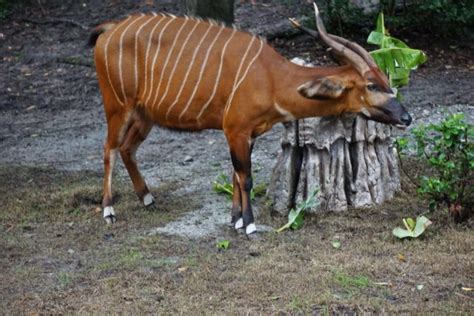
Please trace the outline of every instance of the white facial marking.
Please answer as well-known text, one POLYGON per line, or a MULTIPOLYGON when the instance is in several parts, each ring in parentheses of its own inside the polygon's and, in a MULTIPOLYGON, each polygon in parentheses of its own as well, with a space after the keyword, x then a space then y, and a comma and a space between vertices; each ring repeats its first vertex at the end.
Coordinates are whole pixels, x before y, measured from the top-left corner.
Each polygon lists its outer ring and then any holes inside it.
MULTIPOLYGON (((119 98, 117 93, 112 82, 110 74, 108 59, 108 49, 110 42, 111 39, 116 32, 119 28, 117 25, 113 31, 112 31, 105 44, 104 51, 105 63, 107 76, 109 84, 113 92, 115 97, 119 103, 119 104, 123 106, 124 102, 119 98)), ((130 19, 128 16, 124 23, 130 19)))
MULTIPOLYGON (((260 46, 257 52, 253 58, 248 64, 246 69, 242 76, 238 82, 234 81, 234 87, 228 101, 224 112, 224 117, 226 114, 229 110, 231 106, 233 98, 235 94, 239 87, 245 79, 248 73, 250 68, 258 57, 263 48, 264 44, 264 41, 260 39, 260 46)), ((245 60, 248 53, 253 42, 253 40, 252 40, 243 58, 240 66, 242 66, 243 61, 245 60)), ((240 74, 240 68, 239 66, 238 74, 240 74)), ((236 80, 237 78, 239 76, 236 76, 236 80)), ((255 37, 252 38, 255 39, 255 37)))
POLYGON ((149 206, 149 205, 153 204, 155 199, 154 198, 150 193, 148 193, 144 196, 143 201, 143 202, 145 206, 149 206))
POLYGON ((141 19, 145 17, 144 14, 129 24, 122 32, 119 42, 119 57, 118 64, 119 72, 119 76, 123 98, 124 102, 126 100, 127 96, 125 91, 125 87, 123 79, 123 42, 125 35, 130 27, 141 20, 141 19))
POLYGON ((246 234, 249 235, 256 232, 257 231, 256 226, 254 223, 249 223, 251 224, 247 225, 246 230, 246 234))
POLYGON ((291 121, 296 119, 292 113, 282 108, 279 104, 275 102, 274 105, 275 109, 284 117, 285 121, 291 121))
POLYGON ((244 219, 240 218, 235 222, 234 228, 237 230, 243 228, 243 220, 244 219))
MULTIPOLYGON (((166 68, 169 62, 172 55, 174 49, 181 33, 186 25, 189 21, 189 20, 184 19, 184 21, 175 36, 173 42, 169 48, 168 54, 166 59, 162 67, 160 67, 161 69, 161 73, 159 81, 158 86, 155 90, 155 95, 154 99, 152 103, 154 105, 151 107, 155 108, 156 106, 155 104, 157 100, 164 75, 166 71, 166 68)), ((156 62, 156 58, 153 62, 152 71, 154 68, 154 66, 156 62)), ((146 102, 148 105, 149 98, 148 98, 146 102)), ((159 104, 157 110, 158 111, 159 109, 159 104)), ((151 84, 151 87, 153 87, 153 84, 151 84)), ((150 92, 150 96, 151 98, 151 94, 150 92)), ((154 56, 157 57, 157 55, 154 56)), ((163 34, 163 29, 162 32, 163 34)))
MULTIPOLYGON (((213 89, 213 90, 209 98, 206 102, 202 107, 197 117, 197 121, 200 126, 200 118, 212 101, 216 93, 219 84, 222 71, 225 53, 228 45, 234 36, 237 30, 233 30, 232 34, 227 40, 223 47, 220 58, 220 63, 213 89)), ((221 28, 214 41, 211 45, 206 55, 205 62, 204 60, 203 65, 201 68, 200 76, 189 101, 185 108, 185 111, 189 107, 196 92, 200 82, 206 66, 208 57, 209 57, 210 51, 212 47, 215 43, 220 34, 224 28, 221 28)))

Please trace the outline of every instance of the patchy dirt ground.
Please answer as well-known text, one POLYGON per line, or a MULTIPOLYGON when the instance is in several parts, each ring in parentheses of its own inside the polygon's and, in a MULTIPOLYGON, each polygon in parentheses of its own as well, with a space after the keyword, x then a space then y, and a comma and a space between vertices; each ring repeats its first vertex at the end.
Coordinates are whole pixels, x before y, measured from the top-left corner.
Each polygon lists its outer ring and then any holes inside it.
MULTIPOLYGON (((423 202, 418 200, 409 186, 391 203, 370 210, 353 210, 347 215, 331 213, 309 218, 301 231, 280 235, 264 234, 262 240, 252 242, 224 226, 230 208, 228 199, 212 192, 211 183, 221 172, 230 173, 231 165, 223 135, 216 131, 188 134, 156 128, 139 151, 140 166, 158 200, 155 209, 145 209, 138 203, 122 164, 117 166, 115 187, 119 222, 112 227, 104 226, 98 208, 101 198, 102 146, 105 133, 105 122, 90 51, 84 47, 88 34, 87 27, 134 12, 152 10, 136 1, 51 1, 41 6, 37 3, 15 7, 11 15, 0 22, 0 90, 2 94, 0 101, 0 270, 0 313, 175 313, 256 313, 301 312, 317 314, 375 312, 467 312, 473 309, 474 296, 461 288, 474 286, 472 221, 456 227, 441 212, 433 215, 434 225, 425 238, 412 242, 398 242, 391 238, 390 231, 405 216, 424 212, 423 202), (219 252, 214 244, 223 238, 232 241, 229 250, 219 252), (341 249, 331 247, 332 240, 342 241, 341 249)), ((427 51, 430 61, 413 75, 411 86, 404 90, 405 101, 417 122, 438 121, 447 112, 463 111, 473 121, 474 70, 472 45, 455 39, 448 43, 432 43, 421 38, 409 37, 408 42, 427 51)), ((302 5, 287 5, 294 2, 262 1, 258 6, 238 5, 236 13, 237 23, 243 28, 262 29, 289 16, 300 16, 302 5)), ((257 183, 267 181, 279 149, 280 127, 276 127, 257 142, 253 158, 257 183)), ((323 47, 303 35, 289 39, 275 39, 271 43, 287 57, 308 56, 320 64, 328 63, 323 47)), ((257 200, 258 222, 273 227, 281 225, 285 219, 269 217, 262 200, 257 200)), ((161 0, 154 9, 178 13, 176 2, 161 0)))

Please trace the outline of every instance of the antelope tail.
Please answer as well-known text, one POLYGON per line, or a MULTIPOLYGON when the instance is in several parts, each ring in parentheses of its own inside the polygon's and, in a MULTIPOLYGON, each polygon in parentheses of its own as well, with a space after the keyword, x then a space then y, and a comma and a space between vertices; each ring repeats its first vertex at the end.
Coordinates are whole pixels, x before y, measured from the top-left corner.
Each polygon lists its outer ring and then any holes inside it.
POLYGON ((93 47, 95 46, 99 36, 103 33, 104 33, 114 28, 118 23, 119 22, 106 22, 95 27, 92 31, 89 37, 87 44, 88 47, 93 47))

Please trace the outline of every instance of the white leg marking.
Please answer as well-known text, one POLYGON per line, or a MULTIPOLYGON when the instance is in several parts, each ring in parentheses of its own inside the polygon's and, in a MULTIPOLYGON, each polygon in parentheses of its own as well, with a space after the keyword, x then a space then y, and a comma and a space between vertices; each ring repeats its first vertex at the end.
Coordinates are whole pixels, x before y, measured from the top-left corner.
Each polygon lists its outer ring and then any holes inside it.
POLYGON ((241 218, 239 218, 236 222, 234 226, 235 229, 237 230, 243 228, 243 219, 241 218))
POLYGON ((116 218, 114 210, 112 206, 107 206, 106 208, 105 206, 103 213, 103 217, 105 220, 107 224, 112 224, 116 222, 116 218))
POLYGON ((149 193, 147 193, 143 199, 143 202, 145 206, 148 206, 154 203, 155 200, 153 196, 149 193))
POLYGON ((256 54, 253 59, 249 62, 245 71, 240 80, 236 83, 227 103, 227 105, 224 113, 224 117, 229 110, 231 106, 233 98, 240 85, 242 84, 246 77, 251 67, 260 54, 262 50, 264 45, 264 41, 260 39, 260 46, 256 54))
MULTIPOLYGON (((105 63, 108 81, 111 88, 113 92, 115 97, 119 103, 119 104, 123 106, 125 104, 120 99, 117 94, 113 85, 110 74, 108 59, 108 49, 110 42, 111 39, 115 33, 119 28, 117 25, 115 28, 107 39, 107 40, 105 44, 104 51, 105 63)), ((130 17, 129 17, 122 23, 124 23, 130 19, 130 17)))
MULTIPOLYGON (((200 118, 206 110, 211 103, 216 93, 219 84, 223 66, 225 53, 228 45, 234 36, 237 30, 233 30, 232 34, 227 40, 223 47, 221 54, 220 63, 213 90, 209 98, 206 102, 202 107, 197 117, 197 121, 200 126, 200 118)), ((188 109, 196 92, 202 77, 210 50, 209 50, 206 56, 205 62, 202 67, 199 80, 195 87, 192 95, 181 115, 182 116, 184 112, 188 109)), ((216 37, 216 39, 222 30, 219 33, 216 37)), ((212 49, 212 44, 211 47, 212 49)))
POLYGON ((234 175, 235 173, 236 179, 237 181, 240 186, 241 180, 240 182, 240 178, 238 174, 238 173, 235 172, 234 175))
POLYGON ((143 15, 141 16, 130 23, 128 25, 122 32, 119 42, 119 57, 118 64, 119 72, 119 76, 123 98, 124 102, 127 98, 127 95, 126 95, 124 83, 123 78, 123 42, 125 35, 130 27, 141 20, 141 19, 146 16, 143 15))
MULTIPOLYGON (((155 25, 151 31, 148 40, 147 48, 145 56, 144 75, 144 86, 143 97, 145 97, 147 92, 148 76, 148 68, 149 54, 151 47, 153 36, 155 31, 162 22, 166 20, 166 18, 161 18, 155 25)), ((158 45, 158 49, 159 51, 160 43, 161 35, 159 36, 158 45)), ((166 28, 166 26, 174 20, 169 20, 169 21, 165 26, 166 28)), ((153 72, 151 68, 151 75, 153 75, 153 72)))
POLYGON ((249 223, 251 224, 247 225, 246 230, 246 234, 249 235, 257 231, 256 227, 254 223, 249 223))
MULTIPOLYGON (((194 27, 191 30, 181 46, 181 49, 179 50, 178 57, 176 57, 172 70, 168 77, 168 82, 166 85, 165 92, 158 103, 157 108, 157 112, 160 107, 161 104, 168 94, 169 89, 171 80, 172 80, 180 59, 181 59, 181 55, 183 55, 184 49, 189 40, 199 24, 199 23, 195 21, 191 21, 194 23, 194 27)), ((153 103, 154 105, 158 97, 158 91, 157 89, 153 103)), ((168 107, 168 110, 166 114, 166 119, 168 119, 168 115, 170 110, 168 107)), ((175 41, 178 37, 178 36, 177 34, 175 41)), ((171 49, 170 52, 171 54, 171 49)))
MULTIPOLYGON (((212 25, 209 25, 206 31, 198 44, 195 49, 192 57, 183 80, 180 88, 177 94, 174 102, 169 106, 169 110, 168 111, 167 116, 171 109, 177 104, 183 90, 186 85, 187 80, 190 72, 193 66, 199 50, 201 46, 212 27, 212 25)), ((180 117, 181 119, 181 114, 180 117)))
MULTIPOLYGON (((192 34, 193 34, 197 27, 200 23, 193 21, 195 25, 194 26, 191 30, 188 35, 185 39, 177 56, 173 67, 169 76, 168 75, 168 80, 166 88, 164 93, 161 99, 158 104, 158 108, 159 108, 161 104, 166 97, 169 91, 170 85, 171 82, 182 55, 189 40, 192 34)), ((165 119, 167 120, 170 112, 174 105, 169 107, 165 119)), ((192 63, 189 65, 192 66, 192 63)))
POLYGON ((104 208, 103 213, 103 217, 105 218, 111 216, 115 216, 115 212, 113 207, 112 206, 108 206, 104 208))
POLYGON ((117 151, 116 149, 113 149, 109 151, 109 173, 106 175, 108 184, 108 192, 107 192, 110 197, 112 196, 112 190, 111 186, 112 182, 112 175, 116 159, 116 155, 117 151))
MULTIPOLYGON (((154 72, 155 66, 161 47, 161 40, 165 30, 166 30, 171 23, 171 22, 175 21, 174 17, 173 19, 169 20, 161 30, 158 39, 158 47, 153 58, 153 59, 150 70, 150 76, 151 74, 150 83, 150 90, 148 94, 148 96, 145 102, 146 105, 150 104, 148 103, 153 93, 154 89, 153 83, 154 79, 154 72)), ((160 83, 161 85, 161 79, 164 73, 166 65, 161 69, 161 74, 160 83)), ((159 88, 159 87, 156 91, 157 91, 158 94, 159 88)), ((171 47, 170 51, 170 53, 172 49, 171 47)), ((185 22, 183 26, 186 24, 185 22)))
POLYGON ((138 38, 140 33, 142 29, 152 21, 155 19, 153 18, 157 15, 156 14, 155 12, 154 16, 150 17, 150 19, 141 25, 138 29, 136 33, 134 38, 135 42, 135 53, 134 51, 135 57, 134 64, 135 82, 135 94, 139 93, 138 92, 138 38))

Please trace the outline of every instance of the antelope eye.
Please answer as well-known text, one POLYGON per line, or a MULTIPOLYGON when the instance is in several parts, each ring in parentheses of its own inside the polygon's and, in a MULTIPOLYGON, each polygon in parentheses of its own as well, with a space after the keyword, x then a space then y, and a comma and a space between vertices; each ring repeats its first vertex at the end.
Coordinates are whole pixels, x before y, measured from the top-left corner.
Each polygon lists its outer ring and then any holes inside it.
POLYGON ((373 83, 370 83, 366 86, 369 91, 376 91, 381 90, 377 87, 379 86, 373 83))

